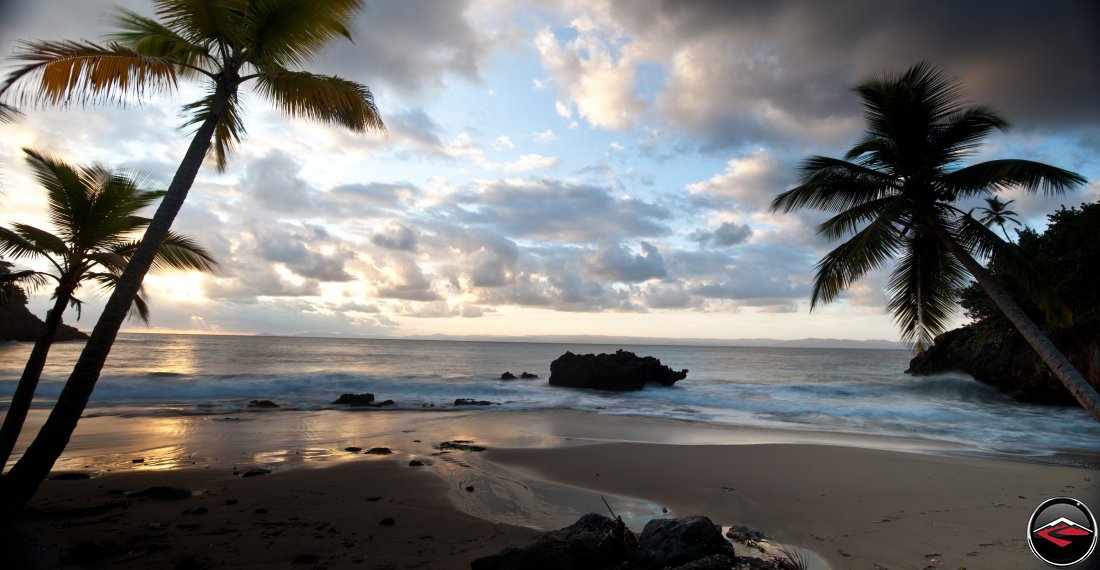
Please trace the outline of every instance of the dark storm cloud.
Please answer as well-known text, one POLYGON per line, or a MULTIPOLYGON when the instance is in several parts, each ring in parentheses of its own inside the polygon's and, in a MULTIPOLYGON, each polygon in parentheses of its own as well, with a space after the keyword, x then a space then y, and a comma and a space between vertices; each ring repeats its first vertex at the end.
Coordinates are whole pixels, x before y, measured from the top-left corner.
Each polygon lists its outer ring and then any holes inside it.
POLYGON ((398 0, 369 1, 367 9, 355 20, 354 43, 336 42, 317 62, 322 69, 365 83, 378 93, 380 86, 392 87, 404 95, 420 93, 426 89, 441 87, 444 74, 453 74, 477 81, 482 60, 488 56, 492 47, 490 41, 473 28, 465 15, 468 5, 465 0, 424 0, 413 2, 398 0))
POLYGON ((1089 0, 979 2, 843 0, 838 2, 715 2, 703 0, 647 0, 610 3, 612 15, 634 39, 663 46, 670 58, 675 52, 686 75, 677 76, 671 64, 668 89, 658 100, 670 121, 706 134, 714 145, 735 146, 753 140, 798 137, 798 129, 824 137, 841 134, 843 124, 826 125, 830 118, 858 115, 858 103, 849 87, 868 75, 886 70, 898 71, 926 58, 947 67, 970 87, 975 102, 991 104, 1021 128, 1072 128, 1100 121, 1100 4, 1089 0))
POLYGON ((672 216, 668 210, 660 206, 635 199, 614 198, 607 188, 577 184, 550 179, 529 181, 495 181, 484 184, 482 192, 458 196, 456 217, 466 223, 493 226, 506 235, 523 238, 574 241, 596 241, 602 238, 647 237, 667 235, 671 232, 664 222, 672 216))

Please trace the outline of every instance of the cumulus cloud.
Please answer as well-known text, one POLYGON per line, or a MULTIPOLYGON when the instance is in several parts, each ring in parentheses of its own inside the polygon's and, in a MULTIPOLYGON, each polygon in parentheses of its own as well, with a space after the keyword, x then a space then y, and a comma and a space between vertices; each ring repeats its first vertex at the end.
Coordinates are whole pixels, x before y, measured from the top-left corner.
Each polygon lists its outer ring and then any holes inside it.
POLYGON ((743 243, 749 239, 752 235, 752 229, 746 224, 739 224, 727 222, 723 222, 719 227, 712 231, 707 231, 695 232, 692 237, 703 246, 712 245, 720 247, 729 247, 743 243))
POLYGON ((398 251, 405 251, 409 252, 416 251, 418 239, 418 234, 413 230, 405 226, 398 222, 394 222, 382 232, 376 234, 370 239, 374 244, 387 249, 398 251))
POLYGON ((379 267, 384 277, 381 282, 376 285, 372 295, 379 298, 388 298, 412 301, 434 301, 441 300, 441 296, 433 288, 432 281, 415 261, 405 256, 392 256, 385 267, 379 267))
POLYGON ((617 244, 603 246, 589 259, 588 268, 590 274, 599 278, 614 281, 629 283, 637 283, 656 278, 664 277, 667 273, 664 260, 659 251, 654 245, 643 240, 640 244, 641 252, 635 255, 630 249, 617 244))

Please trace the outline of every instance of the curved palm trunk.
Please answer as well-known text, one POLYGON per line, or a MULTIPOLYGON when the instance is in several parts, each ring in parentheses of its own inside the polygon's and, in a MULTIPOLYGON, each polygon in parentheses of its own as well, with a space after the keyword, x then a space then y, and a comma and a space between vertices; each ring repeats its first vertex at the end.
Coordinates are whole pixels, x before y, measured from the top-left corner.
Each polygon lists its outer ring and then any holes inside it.
POLYGON ((210 146, 213 133, 230 95, 225 84, 217 86, 212 113, 199 127, 164 197, 137 248, 118 281, 86 345, 45 424, 22 457, 0 481, 0 510, 11 512, 21 509, 31 498, 65 448, 88 402, 113 343, 159 247, 163 242, 190 189, 210 146))
POLYGON ((941 227, 935 227, 935 233, 942 244, 960 261, 1043 360, 1092 418, 1100 424, 1100 396, 1095 389, 1068 360, 1054 344, 980 264, 975 260, 941 227))
POLYGON ((54 306, 47 314, 42 332, 36 341, 17 386, 0 431, 0 472, 2 472, 14 448, 27 415, 51 346, 62 321, 62 316, 76 286, 71 279, 61 282, 56 291, 56 300, 54 306))

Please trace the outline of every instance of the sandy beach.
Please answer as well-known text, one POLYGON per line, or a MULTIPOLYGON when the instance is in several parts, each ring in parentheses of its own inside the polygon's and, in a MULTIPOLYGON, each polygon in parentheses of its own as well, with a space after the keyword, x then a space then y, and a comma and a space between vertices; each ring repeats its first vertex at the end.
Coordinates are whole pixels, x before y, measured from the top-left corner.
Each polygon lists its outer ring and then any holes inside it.
POLYGON ((769 534, 773 541, 805 548, 808 556, 833 568, 1035 568, 1023 531, 1032 509, 1047 496, 1071 495, 1094 504, 1100 496, 1100 480, 1091 458, 1062 459, 1063 465, 970 456, 965 449, 936 442, 829 434, 722 428, 698 424, 572 412, 279 412, 252 412, 231 417, 102 415, 85 419, 56 472, 86 473, 88 480, 47 480, 19 525, 25 537, 18 550, 41 568, 81 562, 82 567, 160 568, 197 562, 215 567, 268 567, 297 561, 311 567, 468 568, 471 560, 532 539, 538 531, 565 526, 587 511, 605 511, 603 499, 635 529, 653 517, 704 514, 723 526, 746 525, 769 534), (190 494, 175 501, 134 495, 155 485, 188 489, 190 494), (486 451, 439 448, 455 440, 486 451), (242 478, 241 474, 257 467, 271 472, 242 478), (389 447, 389 455, 366 454, 373 447, 389 447))

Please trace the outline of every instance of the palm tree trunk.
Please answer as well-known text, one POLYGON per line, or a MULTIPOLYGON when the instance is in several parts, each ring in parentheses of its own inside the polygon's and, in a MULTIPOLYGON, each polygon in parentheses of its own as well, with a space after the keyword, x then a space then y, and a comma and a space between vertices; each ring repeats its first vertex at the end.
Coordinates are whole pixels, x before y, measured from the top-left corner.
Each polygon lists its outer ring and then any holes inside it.
POLYGON ((941 242, 963 265, 973 276, 991 298, 1069 391, 1094 420, 1100 423, 1100 395, 1034 322, 1026 314, 982 266, 941 227, 935 227, 934 231, 941 242))
POLYGON ((72 279, 63 279, 55 291, 56 300, 52 309, 47 313, 43 330, 36 341, 17 386, 0 431, 0 472, 2 472, 14 448, 29 410, 49 352, 62 320, 62 316, 76 287, 72 279))
POLYGON ((38 434, 21 458, 0 481, 0 511, 15 512, 22 508, 34 494, 64 450, 88 402, 120 327, 127 315, 140 286, 184 201, 208 151, 215 128, 230 96, 229 87, 220 82, 215 93, 211 113, 198 128, 166 193, 138 246, 118 281, 54 408, 38 434))

